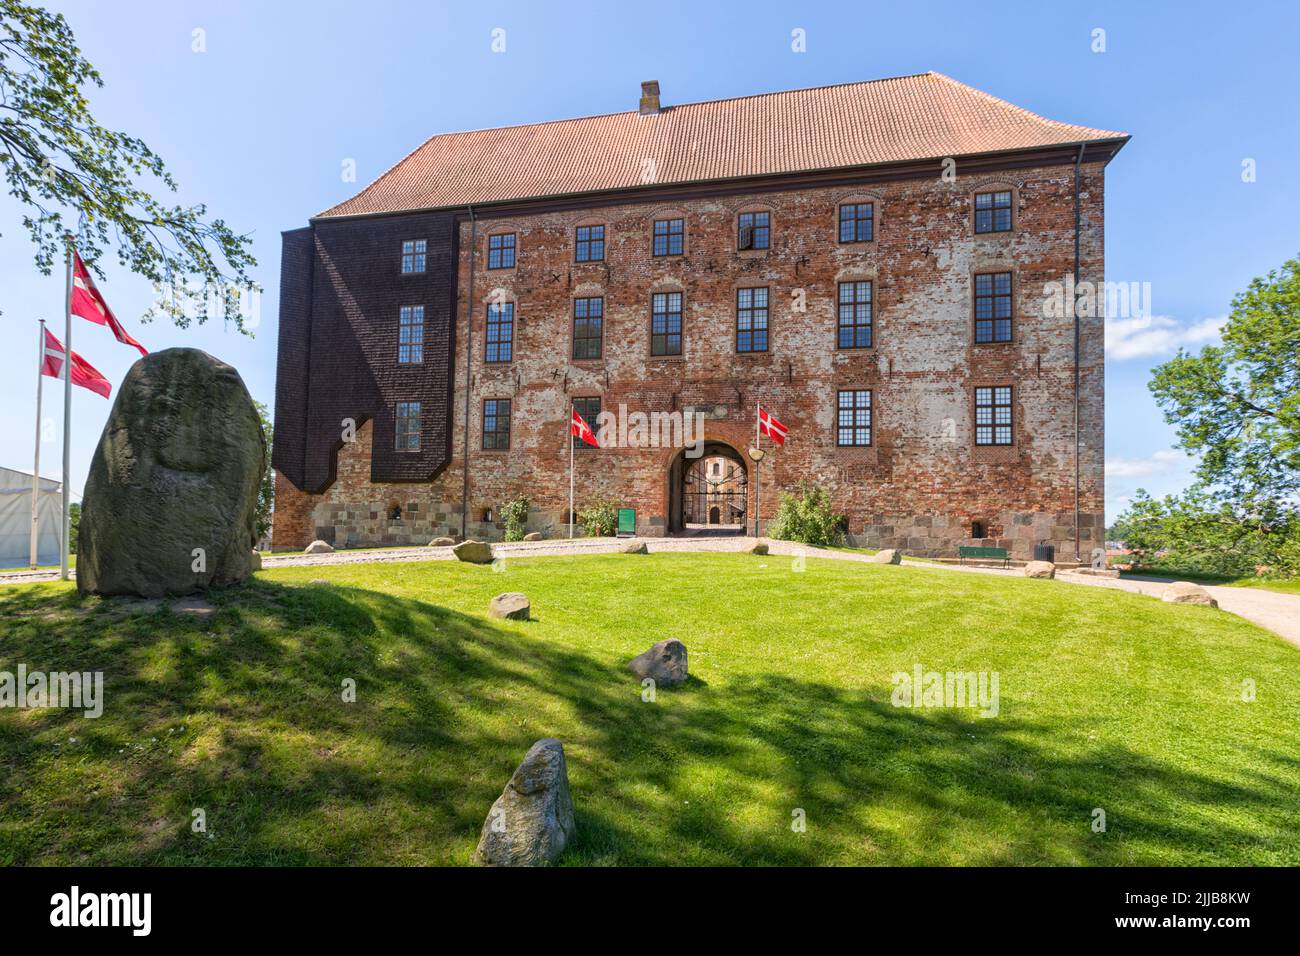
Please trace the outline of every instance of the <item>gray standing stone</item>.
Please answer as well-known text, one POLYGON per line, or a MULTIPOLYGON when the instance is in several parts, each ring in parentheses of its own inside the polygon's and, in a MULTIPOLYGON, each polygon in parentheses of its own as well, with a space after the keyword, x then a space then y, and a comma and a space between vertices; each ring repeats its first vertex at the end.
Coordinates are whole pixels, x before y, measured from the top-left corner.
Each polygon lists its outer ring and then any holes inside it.
POLYGON ((256 504, 267 456, 259 415, 236 369, 197 349, 178 348, 153 353, 134 363, 121 385, 92 460, 84 492, 76 580, 80 592, 158 597, 168 594, 187 594, 246 580, 251 572, 251 549, 256 539, 256 504))
POLYGON ((530 619, 530 602, 525 594, 517 592, 508 592, 496 596, 491 599, 489 606, 489 616, 494 618, 526 621, 530 619))
POLYGON ((673 686, 684 682, 688 676, 687 650, 682 642, 676 639, 668 639, 657 643, 630 662, 629 669, 642 679, 651 678, 657 686, 673 686))
POLYGON ((311 555, 330 553, 334 553, 334 547, 327 542, 318 539, 309 544, 303 553, 311 555))
POLYGON ((555 862, 576 832, 565 757, 561 741, 554 739, 542 739, 533 745, 492 807, 483 825, 473 860, 478 864, 492 866, 537 866, 555 862))
POLYGON ((490 564, 493 559, 491 546, 487 543, 475 540, 469 539, 454 547, 453 553, 459 561, 480 564, 490 564))
POLYGON ((1036 560, 1027 562, 1022 571, 1023 575, 1030 578, 1052 579, 1055 575, 1055 566, 1053 562, 1036 560))
POLYGON ((1174 582, 1167 586, 1162 595, 1162 601, 1173 603, 1203 605, 1218 608, 1217 601, 1202 587, 1190 582, 1174 582))
POLYGON ((870 563, 900 564, 902 556, 902 551, 895 549, 883 549, 878 551, 868 559, 870 563))
POLYGON ((250 571, 261 571, 263 566, 261 554, 255 550, 251 552, 250 561, 250 571))

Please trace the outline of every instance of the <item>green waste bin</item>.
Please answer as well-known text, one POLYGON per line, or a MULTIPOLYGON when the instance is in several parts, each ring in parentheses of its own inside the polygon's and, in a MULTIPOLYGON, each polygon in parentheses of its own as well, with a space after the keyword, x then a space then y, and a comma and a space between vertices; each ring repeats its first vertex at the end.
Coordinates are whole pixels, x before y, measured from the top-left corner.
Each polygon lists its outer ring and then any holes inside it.
POLYGON ((634 509, 626 508, 619 508, 618 513, 617 536, 634 536, 636 531, 636 513, 634 509))

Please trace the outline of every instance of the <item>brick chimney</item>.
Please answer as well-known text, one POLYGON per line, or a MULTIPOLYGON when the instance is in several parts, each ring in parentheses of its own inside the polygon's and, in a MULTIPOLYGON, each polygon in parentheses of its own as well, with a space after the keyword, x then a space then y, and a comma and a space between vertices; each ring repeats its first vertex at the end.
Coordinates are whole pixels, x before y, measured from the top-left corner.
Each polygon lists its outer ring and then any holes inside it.
POLYGON ((643 115, 657 114, 661 111, 660 102, 660 90, 658 81, 642 81, 641 88, 642 94, 640 99, 639 112, 643 115))

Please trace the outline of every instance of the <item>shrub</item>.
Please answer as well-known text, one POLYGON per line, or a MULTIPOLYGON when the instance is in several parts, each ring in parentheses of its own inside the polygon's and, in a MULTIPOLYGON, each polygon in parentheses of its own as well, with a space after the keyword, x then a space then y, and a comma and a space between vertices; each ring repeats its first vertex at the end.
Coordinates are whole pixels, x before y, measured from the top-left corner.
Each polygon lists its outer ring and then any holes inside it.
POLYGON ((521 495, 500 507, 500 512, 505 524, 505 541, 518 541, 522 540, 526 531, 526 523, 529 510, 529 499, 525 496, 521 495))
POLYGON ((777 514, 768 527, 768 536, 781 540, 795 541, 813 546, 836 546, 844 544, 846 521, 844 516, 836 514, 831 505, 828 493, 820 487, 803 480, 795 493, 781 492, 777 514))
POLYGON ((603 536, 610 537, 615 536, 617 529, 617 505, 613 500, 605 498, 597 498, 585 509, 578 513, 578 521, 584 527, 586 536, 598 537, 603 536))

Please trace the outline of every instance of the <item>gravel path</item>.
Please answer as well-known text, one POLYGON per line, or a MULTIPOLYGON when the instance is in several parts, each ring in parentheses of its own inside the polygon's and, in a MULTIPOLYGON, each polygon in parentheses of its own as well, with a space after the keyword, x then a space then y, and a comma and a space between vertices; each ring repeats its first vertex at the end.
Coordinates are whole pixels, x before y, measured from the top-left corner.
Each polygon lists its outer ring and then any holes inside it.
MULTIPOLYGON (((1217 600, 1221 609, 1239 616, 1273 632, 1300 648, 1300 596, 1255 588, 1206 586, 1206 590, 1217 600)), ((282 553, 263 557, 263 568, 454 560, 451 547, 412 547, 346 551, 314 555, 282 553)), ((629 539, 581 538, 492 544, 494 555, 499 558, 618 553, 629 539)), ((758 539, 741 537, 717 538, 642 538, 650 553, 687 552, 742 552, 751 549, 758 539)), ((1056 580, 1072 584, 1123 590, 1159 598, 1172 578, 1138 577, 1116 579, 1059 571, 1056 580)), ((794 557, 801 555, 847 561, 870 562, 870 556, 861 553, 812 547, 790 542, 766 540, 770 554, 794 557)), ((1019 576, 1020 570, 903 560, 907 567, 942 572, 1019 576)), ((58 570, 0 572, 0 584, 58 580, 58 570)))

